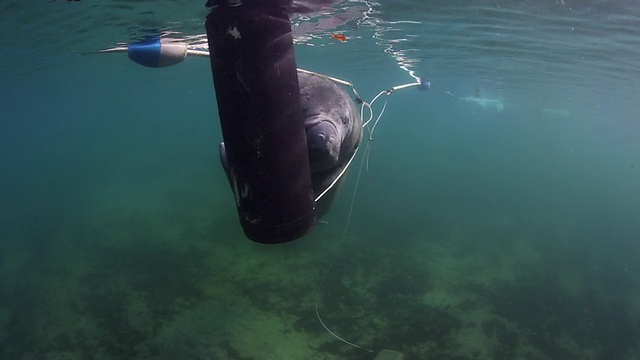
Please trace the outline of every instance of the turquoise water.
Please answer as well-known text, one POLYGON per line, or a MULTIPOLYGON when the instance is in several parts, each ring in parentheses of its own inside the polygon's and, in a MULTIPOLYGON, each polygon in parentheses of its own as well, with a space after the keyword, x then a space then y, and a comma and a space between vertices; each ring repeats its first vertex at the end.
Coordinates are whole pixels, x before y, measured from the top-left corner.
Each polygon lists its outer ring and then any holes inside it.
POLYGON ((393 93, 373 141, 366 171, 358 179, 359 157, 327 219, 308 236, 286 246, 264 247, 244 238, 237 219, 233 197, 218 161, 217 145, 221 139, 208 59, 188 57, 184 63, 164 69, 141 68, 122 54, 79 56, 163 30, 182 37, 200 35, 206 11, 200 2, 6 2, 0 5, 0 106, 0 327, 0 359, 373 359, 383 348, 400 352, 409 359, 640 359, 640 226, 640 113, 637 108, 640 85, 640 10, 634 2, 590 1, 538 2, 483 1, 446 3, 417 1, 343 2, 324 12, 341 15, 336 27, 321 28, 330 15, 296 19, 297 60, 300 67, 352 81, 364 98, 370 99, 381 90, 413 81, 412 74, 429 78, 433 87, 425 93, 411 88, 393 93), (343 344, 323 329, 314 312, 317 297, 322 319, 335 334, 373 352, 343 344), (330 33, 345 33, 345 43, 331 39, 330 33), (336 259, 320 289, 319 285, 334 255, 336 259))

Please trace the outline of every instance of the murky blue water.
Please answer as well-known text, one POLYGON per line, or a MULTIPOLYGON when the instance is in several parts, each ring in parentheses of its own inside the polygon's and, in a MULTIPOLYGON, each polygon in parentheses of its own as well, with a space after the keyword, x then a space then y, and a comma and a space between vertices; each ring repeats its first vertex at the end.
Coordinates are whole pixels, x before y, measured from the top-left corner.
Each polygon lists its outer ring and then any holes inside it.
POLYGON ((298 66, 351 81, 366 100, 384 89, 414 81, 413 75, 429 78, 433 86, 425 93, 412 88, 394 92, 373 140, 367 168, 358 178, 359 157, 326 221, 307 237, 286 246, 268 247, 253 244, 242 235, 231 192, 216 155, 221 137, 208 59, 189 56, 184 63, 159 70, 134 65, 124 54, 78 55, 163 32, 200 42, 206 10, 201 2, 59 2, 6 2, 0 5, 0 168, 0 359, 373 359, 383 348, 400 352, 408 359, 639 359, 640 326, 640 125, 637 105, 640 91, 640 9, 634 1, 547 1, 534 4, 519 1, 431 2, 418 1, 342 2, 309 19, 294 18, 298 66), (323 330, 314 312, 317 297, 321 317, 334 333, 373 352, 346 345, 323 330), (334 255, 336 259, 321 289, 319 284, 334 255), (331 33, 344 33, 348 41, 332 40, 331 33))

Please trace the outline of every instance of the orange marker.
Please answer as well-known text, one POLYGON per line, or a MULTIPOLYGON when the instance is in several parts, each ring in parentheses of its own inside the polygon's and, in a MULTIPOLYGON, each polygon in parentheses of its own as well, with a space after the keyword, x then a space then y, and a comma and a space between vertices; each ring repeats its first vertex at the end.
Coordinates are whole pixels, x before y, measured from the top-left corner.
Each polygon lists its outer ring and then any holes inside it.
POLYGON ((340 33, 338 34, 335 33, 331 35, 331 37, 342 42, 346 41, 346 37, 345 35, 340 33))

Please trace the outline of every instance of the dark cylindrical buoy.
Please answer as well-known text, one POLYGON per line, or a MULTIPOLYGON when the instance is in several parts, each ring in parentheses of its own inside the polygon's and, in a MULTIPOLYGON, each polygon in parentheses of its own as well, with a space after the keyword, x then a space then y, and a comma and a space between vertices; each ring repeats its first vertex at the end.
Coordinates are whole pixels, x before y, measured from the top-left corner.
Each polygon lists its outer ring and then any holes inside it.
POLYGON ((291 241, 308 233, 316 222, 315 206, 310 177, 310 169, 304 124, 300 107, 300 93, 293 48, 293 39, 288 15, 292 0, 211 0, 206 4, 210 9, 206 23, 211 65, 228 167, 228 174, 235 196, 241 224, 247 237, 257 242, 271 244, 291 241))

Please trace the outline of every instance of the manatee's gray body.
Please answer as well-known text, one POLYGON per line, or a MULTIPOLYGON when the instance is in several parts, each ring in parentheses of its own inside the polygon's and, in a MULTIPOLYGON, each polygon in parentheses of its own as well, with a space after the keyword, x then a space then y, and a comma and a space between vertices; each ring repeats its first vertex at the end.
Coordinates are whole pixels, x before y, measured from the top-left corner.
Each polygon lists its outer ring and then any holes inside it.
MULTIPOLYGON (((338 85, 332 80, 316 75, 298 72, 300 88, 301 101, 308 146, 311 170, 313 191, 316 196, 326 189, 340 174, 359 145, 362 135, 362 126, 359 112, 350 96, 338 85)), ((341 181, 319 200, 317 212, 319 217, 325 214, 331 205, 341 181)))
MULTIPOLYGON (((316 197, 329 187, 333 181, 337 178, 353 155, 359 144, 362 136, 362 126, 359 112, 350 96, 334 82, 324 77, 299 72, 298 74, 303 115, 308 147, 313 191, 316 197)), ((318 217, 323 216, 329 210, 342 179, 340 179, 333 189, 328 192, 318 201, 317 210, 318 217)), ((224 142, 220 146, 220 159, 228 176, 228 167, 224 142)))
POLYGON ((299 79, 302 109, 307 137, 307 142, 312 172, 327 170, 344 163, 348 160, 359 143, 362 135, 362 129, 359 113, 353 101, 344 90, 331 80, 320 76, 303 73, 299 73, 299 79))

